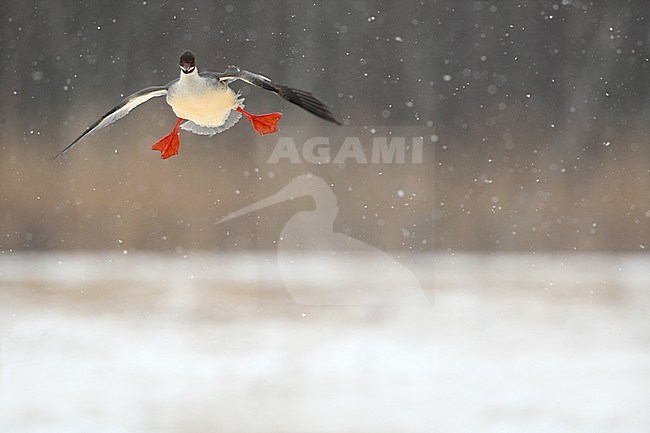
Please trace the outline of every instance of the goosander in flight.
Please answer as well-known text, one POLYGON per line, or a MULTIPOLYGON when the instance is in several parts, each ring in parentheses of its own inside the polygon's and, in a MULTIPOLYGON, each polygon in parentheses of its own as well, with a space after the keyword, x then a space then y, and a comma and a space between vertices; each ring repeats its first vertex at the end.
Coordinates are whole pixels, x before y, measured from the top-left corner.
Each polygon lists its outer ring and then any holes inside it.
POLYGON ((275 93, 284 99, 327 121, 340 124, 325 104, 309 92, 274 83, 267 77, 232 66, 222 73, 208 72, 198 72, 195 55, 190 51, 185 51, 180 57, 179 63, 181 70, 180 77, 163 86, 151 86, 132 94, 90 126, 77 138, 53 158, 55 159, 62 155, 89 133, 93 133, 113 123, 126 115, 137 106, 155 97, 166 96, 166 101, 172 108, 178 119, 171 133, 154 144, 151 149, 160 151, 163 159, 177 155, 180 144, 179 137, 179 128, 198 134, 211 136, 230 128, 238 122, 242 115, 249 121, 257 132, 262 135, 277 132, 276 122, 282 117, 281 113, 254 115, 244 110, 243 98, 229 87, 230 82, 241 80, 250 84, 275 93))

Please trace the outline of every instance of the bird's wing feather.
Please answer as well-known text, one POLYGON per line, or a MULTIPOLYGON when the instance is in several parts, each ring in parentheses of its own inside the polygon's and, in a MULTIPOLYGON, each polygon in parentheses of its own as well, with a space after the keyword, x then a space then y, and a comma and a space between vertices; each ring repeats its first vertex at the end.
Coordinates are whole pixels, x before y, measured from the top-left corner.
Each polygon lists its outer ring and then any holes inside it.
POLYGON ((241 69, 235 66, 229 66, 225 72, 221 73, 212 73, 210 74, 221 81, 230 82, 236 80, 241 80, 255 86, 275 93, 284 99, 308 111, 317 116, 326 120, 340 125, 341 123, 334 116, 327 105, 312 94, 312 93, 272 82, 270 79, 262 75, 241 69))
POLYGON ((78 137, 70 144, 57 154, 53 159, 55 159, 62 155, 88 134, 93 133, 113 123, 128 114, 131 110, 152 98, 167 95, 167 86, 151 86, 134 93, 123 100, 120 104, 113 108, 103 116, 91 125, 78 137))

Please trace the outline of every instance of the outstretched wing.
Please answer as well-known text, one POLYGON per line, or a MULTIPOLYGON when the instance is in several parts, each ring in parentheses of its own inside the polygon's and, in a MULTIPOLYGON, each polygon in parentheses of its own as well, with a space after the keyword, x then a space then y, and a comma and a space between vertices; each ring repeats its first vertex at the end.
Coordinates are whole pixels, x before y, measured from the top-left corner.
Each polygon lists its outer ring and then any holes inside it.
POLYGON ((328 106, 309 92, 292 88, 281 84, 274 83, 268 78, 262 75, 241 69, 235 66, 229 66, 225 72, 213 74, 221 80, 226 81, 241 80, 250 84, 275 93, 284 99, 308 111, 317 116, 326 120, 340 125, 342 123, 336 119, 331 112, 328 106))
POLYGON ((123 100, 120 104, 113 108, 89 127, 77 138, 54 157, 55 159, 62 155, 89 133, 93 133, 113 123, 119 119, 127 115, 131 110, 152 98, 162 96, 167 94, 167 86, 152 86, 134 93, 123 100))

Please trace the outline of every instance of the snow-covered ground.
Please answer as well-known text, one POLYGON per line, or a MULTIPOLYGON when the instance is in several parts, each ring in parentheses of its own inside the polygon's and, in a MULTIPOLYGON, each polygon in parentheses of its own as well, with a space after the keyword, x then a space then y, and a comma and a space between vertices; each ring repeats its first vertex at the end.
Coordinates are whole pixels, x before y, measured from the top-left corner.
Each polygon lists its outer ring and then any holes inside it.
POLYGON ((423 307, 297 305, 286 286, 311 283, 336 293, 352 290, 367 277, 369 267, 363 258, 314 257, 315 266, 304 275, 280 275, 275 256, 192 253, 182 257, 115 253, 78 255, 60 254, 0 255, 0 431, 5 432, 399 432, 643 432, 650 426, 650 261, 649 255, 419 255, 404 263, 418 278, 430 304, 423 307), (345 278, 335 278, 341 268, 346 268, 345 278))

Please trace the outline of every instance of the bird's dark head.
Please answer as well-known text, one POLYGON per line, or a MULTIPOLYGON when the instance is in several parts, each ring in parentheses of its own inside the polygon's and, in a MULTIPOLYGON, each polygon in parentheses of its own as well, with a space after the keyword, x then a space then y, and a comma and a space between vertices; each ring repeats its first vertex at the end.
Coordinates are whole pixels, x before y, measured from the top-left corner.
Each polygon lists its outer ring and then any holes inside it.
POLYGON ((195 55, 189 50, 182 53, 179 60, 179 64, 181 71, 185 74, 189 74, 193 72, 196 68, 196 62, 195 55))

